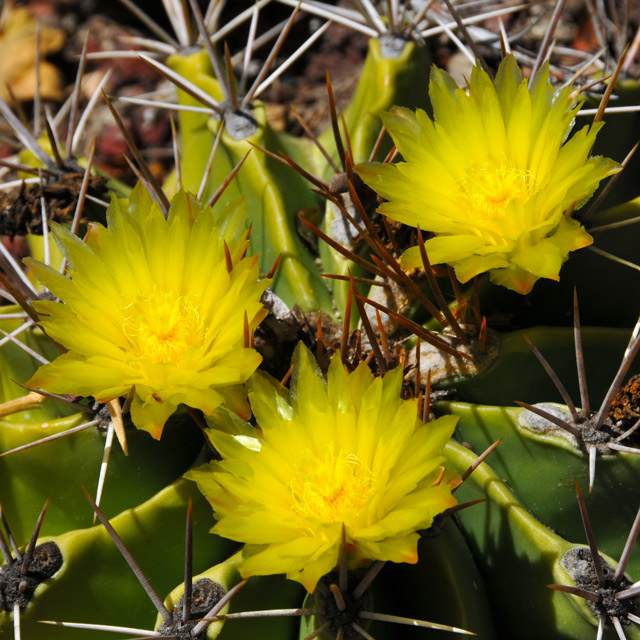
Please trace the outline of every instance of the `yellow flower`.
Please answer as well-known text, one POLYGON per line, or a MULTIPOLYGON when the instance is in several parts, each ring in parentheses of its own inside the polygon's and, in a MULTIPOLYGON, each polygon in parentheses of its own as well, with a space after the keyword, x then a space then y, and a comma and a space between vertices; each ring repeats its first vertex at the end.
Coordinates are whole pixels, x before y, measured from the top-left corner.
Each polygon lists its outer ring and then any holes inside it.
POLYGON ((55 392, 92 396, 102 402, 125 395, 135 388, 131 410, 133 424, 159 439, 165 422, 181 402, 209 414, 224 401, 240 410, 247 407, 240 385, 256 370, 262 358, 254 349, 244 347, 245 312, 251 327, 255 327, 266 314, 259 298, 270 281, 259 279, 257 256, 242 258, 247 236, 243 204, 234 202, 216 220, 210 207, 202 207, 195 198, 180 191, 172 200, 167 220, 145 190, 139 186, 132 193, 127 209, 114 198, 107 212, 108 229, 100 225, 91 228, 84 242, 57 224, 53 228, 56 240, 71 264, 70 279, 35 261, 28 261, 37 276, 61 302, 39 301, 34 303, 41 325, 50 337, 69 351, 38 370, 27 385, 55 392), (229 273, 225 251, 226 241, 232 266, 229 273))
MULTIPOLYGON (((569 87, 557 93, 548 82, 548 65, 537 75, 530 90, 512 55, 508 55, 501 64, 494 83, 479 67, 474 68, 467 92, 459 87, 447 73, 434 67, 431 73, 430 96, 434 114, 434 122, 422 111, 395 108, 381 117, 405 161, 394 165, 373 163, 361 165, 356 169, 364 181, 387 200, 378 210, 390 218, 435 234, 425 245, 431 262, 452 264, 461 283, 488 270, 493 281, 521 293, 528 293, 538 278, 559 279, 559 271, 569 252, 591 244, 592 238, 578 222, 570 217, 571 210, 583 205, 604 178, 620 170, 618 164, 604 157, 588 157, 602 123, 584 127, 566 142, 579 106, 573 99, 569 87)), ((408 269, 423 266, 417 246, 403 253, 403 266, 408 269)))
POLYGON ((452 435, 457 419, 449 415, 426 425, 418 421, 416 400, 401 400, 402 369, 396 369, 376 379, 364 363, 347 375, 338 355, 333 357, 326 382, 309 351, 300 344, 294 357, 295 367, 290 391, 259 372, 249 381, 249 397, 259 428, 252 427, 222 409, 210 418, 209 438, 222 456, 222 462, 214 462, 187 473, 185 477, 195 480, 213 507, 218 522, 212 532, 247 544, 240 572, 245 576, 285 573, 312 593, 319 579, 337 566, 344 525, 350 567, 375 560, 416 563, 418 529, 428 528, 436 515, 455 504, 450 485, 458 480, 455 474, 442 481, 442 448, 452 435))

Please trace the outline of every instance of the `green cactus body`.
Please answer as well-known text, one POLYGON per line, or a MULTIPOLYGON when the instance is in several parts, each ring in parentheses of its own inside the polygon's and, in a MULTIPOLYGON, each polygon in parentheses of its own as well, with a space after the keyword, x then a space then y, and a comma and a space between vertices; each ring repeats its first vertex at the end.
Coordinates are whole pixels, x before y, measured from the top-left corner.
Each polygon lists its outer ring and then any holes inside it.
MULTIPOLYGON (((183 186, 188 191, 197 193, 206 168, 208 158, 215 137, 208 126, 210 115, 206 113, 179 111, 178 118, 181 134, 181 171, 183 186)), ((168 58, 167 63, 175 72, 188 79, 216 100, 222 100, 223 96, 219 85, 215 79, 211 65, 205 51, 199 49, 193 53, 175 54, 168 58)), ((204 106, 185 92, 178 90, 178 100, 180 104, 199 107, 204 106)), ((176 191, 176 176, 174 171, 165 186, 165 190, 171 193, 176 191)), ((214 193, 215 187, 211 184, 203 196, 209 197, 214 193)))
MULTIPOLYGON (((569 261, 566 266, 569 283, 573 280, 577 283, 581 317, 584 324, 588 323, 610 326, 633 326, 637 318, 638 310, 637 299, 632 292, 640 291, 640 271, 592 252, 588 251, 577 253, 578 261, 569 261)), ((633 265, 638 262, 639 250, 638 245, 637 220, 640 215, 640 198, 637 180, 638 172, 629 166, 621 173, 621 181, 631 177, 634 183, 634 199, 608 209, 596 210, 588 219, 588 227, 594 239, 594 248, 608 253, 633 265), (616 228, 606 228, 616 224, 623 225, 616 228)), ((636 118, 636 129, 640 129, 640 119, 637 114, 629 114, 636 118)), ((638 157, 634 158, 637 167, 638 157)), ((617 185, 613 192, 618 192, 617 185)))
MULTIPOLYGON (((576 479, 583 485, 589 485, 589 465, 588 455, 561 433, 561 429, 521 408, 485 406, 454 402, 440 405, 449 413, 460 416, 457 428, 457 438, 472 445, 474 450, 481 451, 499 439, 504 439, 490 458, 492 467, 536 517, 567 539, 578 540, 584 535, 574 485, 576 479), (526 424, 534 424, 535 431, 526 424)), ((613 451, 611 455, 598 455, 594 488, 586 501, 599 545, 606 553, 615 556, 620 554, 640 503, 636 489, 640 483, 640 459, 637 455, 613 451)), ((635 548, 628 566, 631 574, 640 575, 640 550, 635 548)), ((556 404, 569 417, 567 408, 556 404)))
MULTIPOLYGON (((576 252, 562 267, 559 282, 540 281, 526 297, 489 284, 488 278, 480 278, 480 297, 484 309, 505 312, 520 326, 572 324, 573 310, 573 290, 577 291, 579 301, 581 322, 584 326, 631 327, 638 317, 638 309, 636 292, 640 290, 640 272, 632 265, 638 262, 638 244, 637 223, 611 229, 595 230, 606 225, 631 221, 640 215, 640 197, 611 208, 597 210, 584 221, 594 240, 592 247, 576 252), (594 253, 591 248, 604 251, 632 264, 623 264, 594 253)), ((634 175, 628 168, 621 175, 634 175)), ((589 204, 585 204, 584 211, 589 210, 589 204)))
MULTIPOLYGON (((0 401, 5 402, 25 396, 25 389, 19 385, 25 383, 33 374, 39 365, 32 357, 17 345, 10 342, 2 346, 0 353, 0 401)), ((73 413, 77 410, 55 400, 48 400, 36 406, 3 416, 2 421, 17 422, 36 420, 46 420, 64 417, 73 413)), ((20 340, 28 347, 46 357, 53 359, 59 354, 59 350, 54 346, 40 328, 36 327, 22 332, 16 336, 16 340, 20 340)), ((3 318, 4 315, 20 313, 22 309, 16 305, 3 306, 0 315, 0 329, 7 333, 11 333, 20 327, 23 323, 21 319, 3 318)))
MULTIPOLYGON (((486 498, 485 502, 461 511, 459 517, 464 531, 479 568, 487 584, 487 590, 500 636, 526 639, 583 640, 595 637, 598 620, 590 611, 583 599, 547 588, 547 584, 575 585, 561 561, 571 548, 586 546, 571 544, 538 521, 508 488, 504 480, 485 462, 477 468, 462 486, 457 495, 461 501, 486 498)), ((471 466, 476 457, 474 453, 452 440, 445 449, 449 465, 460 472, 471 466)), ((624 627, 628 639, 640 638, 640 629, 634 625, 624 627)), ((610 639, 618 637, 612 627, 606 626, 604 637, 610 639)), ((601 553, 606 561, 614 567, 618 563, 601 553)), ((596 538, 602 531, 596 527, 596 538)))
MULTIPOLYGON (((45 262, 44 239, 42 235, 28 234, 25 238, 28 244, 30 256, 41 262, 45 262)), ((53 268, 59 270, 63 260, 63 255, 56 243, 53 234, 49 232, 48 236, 49 252, 49 265, 53 268)), ((35 287, 39 286, 36 281, 35 287)))
MULTIPOLYGON (((59 548, 63 558, 63 565, 53 577, 38 586, 32 599, 21 614, 22 638, 46 637, 51 640, 67 640, 72 635, 79 640, 89 640, 96 637, 96 631, 70 631, 64 628, 39 624, 39 620, 67 621, 130 626, 149 629, 153 623, 155 610, 143 589, 136 581, 104 527, 100 525, 86 529, 70 531, 59 536, 39 539, 38 544, 53 540, 59 548)), ((184 517, 189 499, 193 500, 194 532, 194 566, 197 572, 220 561, 232 551, 234 544, 206 532, 213 523, 208 505, 193 483, 180 479, 165 488, 143 504, 123 512, 110 521, 157 591, 167 593, 184 572, 184 517)), ((0 612, 0 633, 9 631, 13 624, 13 613, 0 612)), ((84 510, 91 513, 87 503, 84 510)))
MULTIPOLYGON (((274 291, 292 308, 296 303, 303 311, 332 310, 329 292, 315 265, 313 257, 304 246, 296 231, 297 215, 304 208, 316 206, 316 201, 307 186, 295 172, 257 150, 253 150, 236 178, 238 190, 247 198, 247 220, 252 226, 250 251, 260 255, 262 272, 268 272, 280 254, 282 258, 274 277, 274 291)), ((244 140, 236 141, 224 132, 222 144, 228 158, 221 157, 229 163, 221 172, 226 176, 232 168, 251 147, 251 142, 274 152, 282 151, 291 156, 290 145, 283 144, 284 137, 268 127, 263 106, 257 102, 252 111, 258 122, 258 132, 244 140)), ((218 122, 210 119, 210 126, 217 128, 218 122)))
MULTIPOLYGON (((497 637, 490 611, 484 583, 462 533, 451 519, 447 518, 440 532, 432 536, 428 534, 420 541, 418 549, 419 561, 416 565, 388 563, 372 587, 375 610, 396 615, 415 617, 442 624, 450 625, 476 633, 482 639, 493 640, 497 637)), ((397 638, 402 632, 402 627, 393 624, 378 623, 378 630, 373 635, 377 638, 397 638)), ((428 632, 423 632, 425 637, 429 637, 428 632)))
MULTIPOLYGON (((255 611, 263 611, 287 608, 297 608, 304 592, 299 584, 286 579, 281 575, 276 576, 252 576, 248 581, 223 609, 221 614, 255 611)), ((297 618, 293 616, 272 616, 230 620, 225 622, 220 621, 213 623, 208 627, 206 637, 210 640, 220 637, 225 640, 239 640, 250 637, 259 640, 274 638, 281 640, 294 640, 297 636, 297 618)), ((226 592, 242 580, 238 567, 243 553, 239 551, 226 560, 193 577, 192 584, 195 585, 199 580, 206 579, 219 583, 226 592)), ((174 589, 165 600, 165 604, 170 612, 176 607, 184 593, 184 583, 174 589)), ((162 619, 159 615, 156 620, 156 630, 162 626, 162 619)))
MULTIPOLYGON (((556 388, 524 339, 522 330, 500 335, 500 353, 492 367, 474 377, 453 376, 438 385, 444 388, 455 388, 457 396, 467 402, 489 405, 511 405, 514 400, 531 403, 539 402, 543 398, 553 402, 562 400, 556 388)), ((584 356, 589 382, 589 391, 594 399, 604 396, 615 374, 628 343, 630 332, 624 329, 584 327, 582 333, 584 356)), ((576 371, 573 329, 561 327, 532 327, 523 332, 548 360, 572 397, 579 398, 579 392, 576 371)))
MULTIPOLYGON (((312 615, 306 615, 301 617, 298 636, 298 640, 303 640, 310 634, 315 632, 323 623, 319 617, 312 615)), ((305 608, 313 608, 315 604, 313 594, 307 594, 304 599, 302 606, 305 608)), ((319 640, 335 640, 335 635, 325 632, 318 636, 319 640)))
MULTIPOLYGON (((620 168, 599 152, 620 161, 638 136, 638 113, 611 116, 596 143, 598 123, 566 140, 578 108, 573 99, 588 88, 598 90, 590 78, 576 89, 555 90, 574 71, 550 55, 554 87, 548 85, 548 64, 529 83, 510 54, 494 75, 477 67, 464 88, 444 71, 432 71, 431 93, 436 116, 430 121, 403 108, 432 110, 428 91, 431 56, 423 39, 434 33, 431 22, 455 11, 427 3, 387 2, 387 17, 373 15, 385 3, 356 2, 366 13, 359 26, 350 10, 338 8, 335 22, 351 24, 365 33, 388 32, 371 40, 354 95, 337 125, 349 155, 347 163, 334 137, 335 123, 318 137, 332 161, 312 141, 277 131, 268 123, 265 105, 255 99, 243 107, 228 104, 206 50, 196 44, 209 37, 233 43, 242 20, 221 24, 234 12, 233 3, 210 3, 205 16, 197 15, 196 4, 177 0, 163 2, 176 39, 151 19, 139 23, 166 41, 158 46, 148 43, 153 56, 169 51, 168 66, 220 104, 219 110, 179 111, 180 170, 170 173, 165 192, 150 195, 143 177, 135 189, 99 177, 73 234, 61 230, 76 206, 21 199, 26 186, 13 185, 0 206, 9 233, 37 230, 40 213, 58 221, 59 237, 67 237, 67 257, 77 256, 71 282, 31 261, 31 273, 74 293, 59 305, 34 292, 26 302, 41 314, 39 321, 61 345, 60 335, 74 337, 78 322, 86 324, 87 340, 70 340, 68 359, 75 365, 96 364, 115 345, 97 329, 115 295, 135 282, 144 268, 160 289, 175 273, 172 268, 189 255, 195 267, 173 286, 121 307, 141 306, 141 322, 120 319, 117 334, 130 332, 155 346, 140 350, 139 359, 155 364, 167 395, 119 383, 133 351, 126 347, 99 369, 107 378, 103 396, 81 385, 102 375, 44 373, 38 383, 50 390, 105 399, 128 396, 124 408, 145 430, 127 429, 129 456, 114 442, 100 506, 158 593, 169 593, 165 605, 178 616, 180 598, 184 595, 184 520, 189 503, 193 504, 193 581, 211 580, 222 592, 237 586, 244 571, 317 574, 306 586, 316 591, 305 596, 301 585, 280 575, 252 576, 222 614, 289 609, 294 615, 220 620, 208 626, 205 638, 222 640, 337 640, 317 610, 346 596, 355 613, 339 620, 345 639, 405 637, 405 627, 358 617, 358 611, 411 617, 468 630, 484 640, 614 640, 623 636, 608 621, 620 618, 627 640, 640 640, 640 596, 616 598, 628 586, 626 577, 604 587, 602 574, 589 593, 597 592, 598 603, 546 585, 586 588, 578 581, 591 556, 575 494, 574 480, 588 485, 589 456, 574 438, 511 403, 551 403, 561 398, 519 329, 495 338, 490 330, 486 350, 469 361, 438 353, 444 374, 440 376, 421 355, 421 380, 452 391, 460 401, 438 402, 451 425, 459 417, 455 437, 442 452, 439 445, 431 476, 421 476, 434 423, 415 425, 415 398, 396 429, 385 430, 381 443, 349 426, 361 422, 367 431, 395 424, 377 399, 415 394, 416 337, 406 339, 389 323, 389 353, 377 354, 378 366, 367 369, 370 340, 329 332, 323 338, 343 357, 327 379, 310 379, 317 366, 311 351, 304 355, 308 373, 294 373, 291 386, 268 385, 260 373, 249 385, 254 402, 253 424, 242 387, 261 359, 254 351, 251 367, 236 353, 253 347, 252 333, 263 317, 260 298, 266 282, 250 303, 257 308, 252 320, 231 295, 223 303, 214 286, 246 249, 257 258, 246 271, 249 290, 282 257, 272 283, 274 291, 289 307, 344 316, 351 283, 323 279, 322 274, 372 276, 321 240, 318 249, 303 241, 298 218, 301 214, 351 253, 369 260, 371 249, 334 204, 317 198, 302 175, 268 154, 283 155, 327 184, 357 221, 358 209, 353 205, 350 186, 376 224, 386 214, 393 224, 411 224, 392 239, 404 269, 421 269, 416 247, 401 246, 417 226, 433 264, 449 265, 463 282, 479 279, 465 294, 479 321, 484 312, 492 326, 527 327, 526 336, 542 353, 575 399, 579 397, 572 317, 574 292, 577 289, 589 392, 593 403, 605 395, 629 341, 629 327, 637 320, 640 270, 638 263, 638 156, 632 160, 604 205, 624 203, 608 210, 580 208, 602 180, 620 168), (112 235, 84 222, 107 220, 101 201, 105 188, 112 198, 129 198, 129 210, 171 198, 171 217, 179 208, 189 234, 203 202, 212 199, 241 160, 244 164, 213 205, 219 226, 233 225, 239 239, 245 218, 236 214, 244 201, 252 229, 208 276, 203 266, 212 253, 207 242, 179 243, 178 234, 161 231, 162 217, 134 237, 130 226, 109 245, 103 257, 86 255, 112 235), (209 533, 214 523, 210 505, 192 482, 181 477, 194 464, 215 455, 204 451, 199 419, 214 411, 213 386, 205 390, 196 386, 206 378, 216 354, 211 348, 193 367, 180 367, 208 342, 238 331, 228 358, 218 372, 228 424, 221 421, 217 446, 221 455, 203 492, 216 495, 217 529, 248 543, 245 548, 209 533), (352 185, 343 180, 342 169, 368 161, 382 127, 380 113, 404 156, 404 166, 360 168, 352 185), (412 490, 444 490, 438 515, 452 507, 451 487, 460 503, 483 498, 420 533, 424 508, 412 490), (252 453, 272 445, 267 425, 278 422, 273 415, 259 426, 267 407, 294 415, 261 476, 252 453), (388 564, 355 604, 352 594, 368 567, 361 566, 376 558, 405 559, 416 564, 388 564), (366 539, 347 539, 348 516, 375 497, 368 513, 384 516, 366 527, 366 539), (356 401, 358 387, 396 363, 397 387, 385 386, 356 401), (221 476, 233 447, 244 447, 241 472, 225 486, 221 476), (356 548, 347 590, 336 585, 336 561, 356 548), (90 272, 116 273, 139 257, 141 269, 123 269, 111 295, 90 272), (480 452, 501 438, 501 445, 458 487, 456 474, 467 471, 480 452), (220 310, 219 318, 184 297, 183 282, 194 283, 193 299, 220 310), (609 613, 603 635, 597 633, 606 597, 621 609, 609 613), (357 367, 367 373, 345 385, 343 370, 357 367), (268 506, 271 491, 296 500, 274 502, 280 511, 268 506), (161 402, 177 411, 165 426, 161 402), (246 374, 233 378, 233 362, 242 360, 246 374), (221 142, 203 183, 214 140, 221 142), (76 299, 82 309, 74 320, 67 313, 76 299), (358 412, 339 414, 339 404, 358 406, 358 412), (625 264, 605 261, 603 251, 620 257, 625 264), (234 507, 234 493, 244 493, 242 507, 234 507), (315 401, 327 391, 329 410, 315 401), (314 615, 299 616, 299 606, 313 608, 314 615), (330 553, 315 543, 326 543, 331 531, 330 553), (185 321, 175 334, 173 320, 185 321)), ((131 626, 170 635, 103 525, 93 526, 93 514, 79 485, 95 493, 110 416, 102 410, 102 424, 0 459, 0 502, 17 544, 25 547, 43 503, 50 499, 36 549, 58 549, 63 564, 34 588, 34 597, 21 596, 22 561, 0 557, 0 637, 15 637, 12 605, 22 606, 20 633, 25 640, 94 640, 100 632, 39 625, 40 620, 131 626)), ((0 350, 0 454, 89 422, 95 413, 50 398, 40 402, 20 386, 36 375, 37 354, 54 361, 60 350, 38 327, 17 333, 23 323, 19 307, 1 307, 0 329, 38 353, 30 355, 13 342, 0 350)), ((617 564, 639 503, 640 457, 624 452, 598 452, 593 492, 585 500, 607 572, 617 564)), ((46 170, 37 178, 11 159, 2 162, 19 179, 30 176, 37 190, 71 175, 71 193, 76 195, 88 159, 66 158, 65 146, 57 144, 59 118, 45 112, 48 135, 42 136, 41 99, 34 100, 34 135, 2 101, 0 112, 27 149, 18 153, 18 161, 46 170)), ((369 289, 368 296, 450 338, 403 285, 369 289)), ((594 21, 607 27, 609 44, 627 39, 616 3, 595 3, 594 21)), ((241 29, 249 33, 248 49, 267 41, 263 30, 268 0, 254 3, 241 29)), ((618 81, 611 105, 638 104, 637 79, 618 81)), ((289 359, 282 340, 262 350, 266 371, 278 370, 289 359)), ((458 5, 463 20, 490 28, 481 2, 458 5)), ((26 285, 5 253, 0 261, 11 294, 26 285)), ((626 394, 625 418, 640 416, 638 387, 626 394)), ((31 257, 44 262, 44 237, 27 236, 31 257)), ((640 549, 619 561, 640 579, 640 549)), ((59 272, 63 254, 50 241, 47 262, 59 272)), ((292 336, 311 337, 313 321, 289 328, 292 336)), ((202 107, 203 103, 178 88, 180 106, 202 107)), ((301 3, 287 28, 275 27, 284 35, 312 4, 301 3)), ((443 284, 445 300, 461 299, 455 282, 443 284)), ((416 629, 410 638, 444 637, 444 631, 416 629)), ((70 100, 70 130, 80 119, 81 105, 70 100)), ((109 211, 110 227, 126 208, 116 200, 109 211)), ((513 24, 536 23, 528 5, 513 24)), ((622 72, 638 73, 633 56, 621 63, 622 72)), ((392 146, 388 135, 373 160, 381 160, 392 146)), ((465 350, 480 343, 483 331, 471 332, 465 350)), ((600 79, 613 69, 606 58, 600 79)), ((143 148, 139 160, 160 150, 143 148)), ((7 523, 0 523, 0 534, 10 537, 7 523)), ((253 73, 246 55, 243 76, 253 73)), ((553 41, 553 19, 545 41, 553 41)))
MULTIPOLYGON (((304 208, 316 206, 315 198, 302 178, 292 170, 253 148, 252 143, 276 153, 283 152, 302 165, 307 165, 304 144, 285 134, 276 132, 267 124, 264 106, 256 100, 246 115, 235 116, 239 119, 244 119, 249 128, 244 135, 236 132, 237 139, 228 133, 229 123, 222 136, 207 186, 203 195, 203 201, 207 200, 246 153, 252 151, 242 169, 226 190, 217 206, 221 206, 241 195, 246 198, 248 221, 252 226, 250 252, 259 254, 261 271, 268 272, 280 254, 282 259, 274 280, 274 290, 292 308, 296 303, 305 311, 332 310, 328 289, 322 280, 310 252, 306 249, 296 231, 297 213, 304 208)), ((194 193, 198 191, 220 121, 203 114, 181 112, 180 119, 182 138, 182 179, 185 188, 194 193)), ((214 77, 205 51, 185 56, 176 54, 168 60, 171 67, 217 99, 222 99, 221 89, 214 77)), ((183 104, 199 106, 197 101, 179 90, 179 101, 183 104)))
MULTIPOLYGON (((382 125, 379 114, 397 104, 411 108, 428 108, 428 80, 431 61, 425 43, 406 41, 398 57, 385 57, 381 51, 380 40, 370 39, 367 57, 355 92, 343 115, 349 134, 354 163, 367 161, 382 125)), ((331 128, 319 135, 319 141, 332 157, 335 163, 339 165, 339 157, 331 128)), ((332 169, 318 150, 314 148, 314 163, 322 177, 327 179, 331 177, 332 169)))
MULTIPOLYGON (((0 458, 0 501, 17 540, 22 544, 27 541, 39 512, 47 498, 51 498, 51 504, 43 524, 42 535, 58 535, 70 530, 91 526, 93 516, 80 489, 82 484, 92 491, 97 482, 105 444, 106 433, 94 427, 89 428, 41 445, 0 458)), ((101 508, 111 517, 146 500, 180 476, 193 462, 202 447, 202 438, 192 421, 176 416, 169 424, 161 440, 156 442, 149 434, 136 429, 127 430, 129 455, 125 456, 119 444, 114 439, 101 508)), ((75 414, 69 417, 43 422, 16 423, 0 422, 0 451, 6 451, 70 429, 90 419, 86 414, 75 414)))
MULTIPOLYGON (((229 611, 231 613, 259 610, 292 609, 298 608, 303 598, 304 590, 298 583, 286 579, 282 574, 272 576, 254 576, 250 578, 246 586, 232 599, 229 611)), ((272 638, 280 640, 296 640, 299 621, 297 616, 275 616, 277 617, 237 619, 227 621, 220 636, 221 640, 242 640, 248 638, 254 638, 258 640, 268 640, 272 638)))
MULTIPOLYGON (((379 40, 371 38, 366 60, 354 95, 343 115, 348 131, 354 164, 368 161, 382 123, 379 116, 380 112, 388 110, 394 105, 426 108, 428 101, 427 91, 430 61, 426 47, 423 43, 407 41, 398 57, 386 57, 382 54, 379 40), (416 87, 426 87, 422 94, 416 91, 416 87)), ((358 234, 336 206, 327 201, 321 230, 347 248, 352 237, 358 234)), ((324 242, 319 241, 319 252, 324 272, 347 276, 350 270, 354 275, 367 275, 362 269, 324 242)), ((344 313, 350 283, 332 279, 330 283, 337 308, 344 313)), ((332 131, 328 129, 320 137, 320 142, 329 152, 335 163, 339 166, 339 157, 332 131)), ((322 154, 314 147, 313 163, 318 167, 318 173, 327 180, 331 178, 333 171, 322 154)), ((388 151, 388 142, 382 148, 380 156, 388 151)), ((347 206, 351 199, 347 196, 347 206)))
MULTIPOLYGON (((605 135, 600 136, 594 146, 594 153, 621 159, 627 155, 640 136, 640 116, 637 112, 611 114, 607 115, 606 120, 605 135)), ((621 175, 614 189, 610 192, 602 204, 606 207, 616 206, 629 199, 638 196, 638 177, 640 170, 640 159, 634 155, 621 175)), ((609 107, 634 107, 640 100, 640 83, 637 77, 618 77, 612 98, 608 104, 609 107)), ((585 108, 599 108, 599 101, 594 97, 586 97, 585 108)))
MULTIPOLYGON (((197 575, 193 576, 192 583, 194 587, 201 581, 211 581, 220 586, 225 593, 242 580, 238 570, 238 566, 241 559, 241 552, 239 551, 229 558, 197 575)), ((181 600, 184 594, 184 582, 171 591, 164 601, 165 606, 172 615, 181 611, 182 604, 181 600)), ((224 621, 214 621, 207 627, 206 638, 210 640, 215 640, 223 630, 225 626, 224 621)), ((162 615, 158 614, 155 625, 156 630, 162 629, 163 621, 162 615)), ((226 614, 229 610, 228 604, 221 609, 219 613, 226 614)))

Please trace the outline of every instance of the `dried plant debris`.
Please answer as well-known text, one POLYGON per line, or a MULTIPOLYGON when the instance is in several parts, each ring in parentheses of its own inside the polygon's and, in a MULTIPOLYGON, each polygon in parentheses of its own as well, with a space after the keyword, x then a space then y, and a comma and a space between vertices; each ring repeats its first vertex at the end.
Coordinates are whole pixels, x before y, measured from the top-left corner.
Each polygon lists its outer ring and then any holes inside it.
POLYGON ((640 420, 640 374, 631 377, 615 396, 609 415, 611 419, 616 421, 625 425, 629 425, 640 420))
MULTIPOLYGON (((0 192, 0 235, 21 236, 29 233, 42 235, 42 227, 41 198, 45 198, 48 221, 62 222, 68 221, 72 218, 77 205, 84 173, 72 172, 63 175, 54 181, 42 184, 36 183, 27 185, 24 181, 18 188, 8 192, 0 192)), ((107 191, 107 179, 100 176, 91 176, 89 180, 88 194, 96 198, 103 199, 107 191)))
MULTIPOLYGON (((458 376, 474 377, 488 370, 498 358, 500 349, 500 341, 497 333, 488 329, 486 333, 486 345, 484 351, 478 347, 479 338, 474 335, 467 344, 462 344, 447 327, 441 336, 455 349, 465 355, 473 356, 473 358, 465 358, 459 355, 447 353, 430 344, 423 342, 420 347, 419 365, 423 379, 426 380, 427 371, 431 371, 432 382, 437 383, 458 376)), ((408 360, 409 364, 418 364, 417 354, 415 350, 410 353, 408 360)))

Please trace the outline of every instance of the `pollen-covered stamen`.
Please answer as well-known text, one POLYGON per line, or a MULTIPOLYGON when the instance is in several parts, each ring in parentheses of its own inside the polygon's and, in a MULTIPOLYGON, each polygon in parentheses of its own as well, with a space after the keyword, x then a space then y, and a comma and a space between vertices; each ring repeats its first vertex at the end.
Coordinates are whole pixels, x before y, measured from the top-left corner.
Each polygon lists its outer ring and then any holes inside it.
POLYGON ((491 220, 504 217, 508 206, 513 200, 519 200, 524 203, 536 192, 536 178, 530 171, 515 168, 504 160, 498 164, 487 162, 469 168, 459 183, 459 188, 469 201, 472 212, 481 220, 491 220))
POLYGON ((126 316, 123 322, 123 331, 129 340, 132 350, 138 357, 147 358, 156 363, 169 363, 176 364, 182 356, 193 347, 202 344, 206 333, 197 306, 183 296, 177 296, 169 292, 155 291, 140 298, 126 309, 126 316))
POLYGON ((293 500, 292 509, 297 513, 317 518, 325 522, 333 522, 340 521, 350 512, 361 509, 368 499, 375 487, 375 479, 368 467, 354 454, 347 455, 342 451, 335 452, 332 447, 326 450, 324 456, 319 459, 314 456, 303 456, 298 462, 296 471, 290 485, 293 500))

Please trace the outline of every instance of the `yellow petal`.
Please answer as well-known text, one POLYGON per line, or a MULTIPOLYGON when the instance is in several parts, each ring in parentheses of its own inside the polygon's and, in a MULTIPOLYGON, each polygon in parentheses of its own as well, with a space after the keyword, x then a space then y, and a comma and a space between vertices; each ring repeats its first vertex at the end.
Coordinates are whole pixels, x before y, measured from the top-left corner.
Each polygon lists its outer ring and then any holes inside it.
POLYGON ((189 473, 212 505, 218 522, 214 532, 246 544, 241 569, 243 575, 282 573, 313 591, 319 578, 336 566, 344 526, 350 567, 376 559, 416 562, 417 528, 430 525, 434 516, 455 503, 449 483, 432 486, 443 460, 441 453, 455 426, 455 418, 440 419, 425 425, 418 422, 416 400, 401 400, 402 371, 398 369, 376 379, 364 362, 348 374, 338 355, 333 358, 326 381, 307 348, 299 344, 294 357, 294 370, 289 392, 266 374, 256 374, 250 384, 250 400, 258 428, 243 424, 221 409, 210 417, 208 435, 223 454, 223 460, 189 473))
POLYGON ((246 418, 249 409, 239 385, 246 381, 262 360, 256 350, 244 348, 244 322, 254 329, 264 316, 260 298, 269 281, 259 279, 256 257, 240 258, 246 237, 243 211, 237 202, 219 216, 223 227, 217 227, 212 209, 201 205, 193 196, 180 192, 172 198, 168 220, 141 185, 135 187, 126 206, 114 198, 107 211, 107 227, 95 225, 85 242, 58 225, 53 225, 57 242, 72 264, 71 279, 64 278, 47 267, 31 261, 32 270, 60 298, 61 302, 43 301, 35 303, 42 325, 52 337, 69 351, 35 373, 30 384, 61 393, 82 394, 108 400, 135 389, 132 407, 133 424, 159 438, 166 420, 179 404, 186 404, 211 414, 225 399, 246 418), (233 268, 228 273, 224 242, 233 258, 233 268))
MULTIPOLYGON (((430 263, 450 263, 463 283, 485 271, 491 272, 493 281, 523 293, 530 290, 537 277, 556 278, 568 252, 586 245, 588 235, 581 226, 560 223, 569 212, 583 205, 604 178, 619 170, 619 165, 609 159, 588 157, 601 124, 586 128, 567 139, 580 103, 573 100, 570 86, 558 92, 549 84, 549 66, 544 64, 529 88, 512 54, 504 57, 494 83, 480 67, 473 68, 467 91, 457 88, 449 73, 433 68, 429 87, 434 120, 418 109, 414 115, 406 109, 396 109, 382 117, 404 160, 394 165, 366 164, 355 168, 364 181, 386 200, 377 211, 389 218, 434 234, 426 243, 430 263)), ((418 248, 412 247, 405 251, 400 262, 405 270, 423 267, 418 248)))

